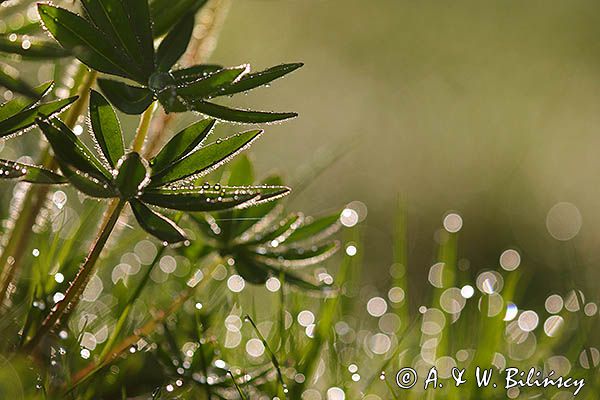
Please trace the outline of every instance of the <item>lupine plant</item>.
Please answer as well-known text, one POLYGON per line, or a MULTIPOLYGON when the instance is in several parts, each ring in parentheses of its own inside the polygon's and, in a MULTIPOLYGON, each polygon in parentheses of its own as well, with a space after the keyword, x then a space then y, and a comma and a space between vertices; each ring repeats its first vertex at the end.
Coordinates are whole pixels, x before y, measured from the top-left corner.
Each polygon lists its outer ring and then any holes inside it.
MULTIPOLYGON (((413 264, 408 247, 408 225, 403 201, 395 220, 391 267, 379 288, 363 284, 362 276, 375 268, 363 255, 365 205, 356 201, 310 217, 292 207, 288 182, 276 173, 257 178, 248 150, 269 128, 260 125, 296 117, 294 112, 252 111, 218 104, 219 99, 265 86, 303 66, 299 63, 284 63, 253 74, 247 64, 227 68, 211 62, 205 41, 214 42, 229 0, 59 0, 52 2, 0 1, 0 93, 6 101, 0 107, 0 183, 0 211, 3 217, 0 259, 0 399, 260 399, 327 400, 548 398, 554 400, 573 399, 573 390, 531 387, 508 391, 477 387, 472 380, 460 389, 449 384, 435 391, 422 391, 422 380, 412 390, 400 390, 394 374, 403 367, 412 367, 423 377, 433 365, 446 378, 454 367, 488 366, 501 373, 507 366, 532 367, 586 379, 586 387, 576 398, 595 399, 600 386, 598 342, 593 333, 598 327, 598 298, 569 279, 554 283, 556 292, 544 299, 532 299, 526 291, 528 259, 516 249, 500 249, 496 267, 481 270, 458 256, 462 218, 456 213, 446 214, 427 275, 431 290, 422 290, 410 275, 424 266, 413 264)), ((307 179, 297 179, 291 188, 302 186, 307 179)))

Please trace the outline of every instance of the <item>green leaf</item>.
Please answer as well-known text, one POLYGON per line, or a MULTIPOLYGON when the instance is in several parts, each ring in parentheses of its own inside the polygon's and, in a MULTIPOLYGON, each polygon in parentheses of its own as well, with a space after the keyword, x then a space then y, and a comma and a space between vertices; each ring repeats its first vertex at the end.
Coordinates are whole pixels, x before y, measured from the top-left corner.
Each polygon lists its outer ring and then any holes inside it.
POLYGON ((148 173, 147 162, 136 152, 129 152, 119 160, 117 166, 118 173, 114 181, 114 182, 122 199, 130 199, 136 196, 148 182, 148 173))
POLYGON ((191 152, 204 141, 204 140, 210 133, 216 122, 214 119, 207 118, 199 121, 193 124, 176 134, 161 150, 151 161, 154 175, 162 171, 173 163, 180 160, 191 152))
POLYGON ((142 228, 149 233, 161 240, 170 243, 176 243, 186 240, 186 236, 182 229, 177 226, 173 221, 153 211, 138 200, 133 199, 130 204, 136 219, 142 228))
POLYGON ((118 160, 124 155, 124 148, 123 137, 120 125, 115 112, 106 99, 99 93, 91 89, 89 104, 91 125, 96 140, 106 159, 113 168, 117 165, 118 160))
POLYGON ((97 81, 98 85, 104 94, 115 107, 126 114, 133 115, 137 115, 142 113, 152 104, 153 98, 152 92, 145 88, 127 85, 126 83, 107 79, 98 79, 97 81))
POLYGON ((22 94, 31 98, 37 98, 37 94, 32 87, 23 81, 12 76, 7 73, 2 69, 0 64, 0 86, 10 90, 14 92, 22 94))
POLYGON ((145 73, 146 79, 152 72, 152 68, 148 70, 144 70, 144 53, 142 49, 142 44, 138 39, 136 32, 126 8, 125 2, 118 0, 82 0, 83 5, 90 19, 98 29, 106 34, 115 46, 119 47, 121 51, 129 56, 129 60, 137 63, 141 78, 145 73))
POLYGON ((289 188, 285 187, 262 187, 258 186, 244 187, 221 187, 219 184, 217 187, 206 184, 203 186, 192 186, 188 188, 169 188, 149 189, 144 192, 141 198, 144 202, 162 207, 178 210, 187 211, 220 211, 240 206, 250 206, 255 202, 259 202, 264 198, 270 198, 276 196, 283 196, 289 192, 289 188))
POLYGON ((154 187, 177 181, 192 176, 204 176, 225 163, 251 145, 263 132, 262 130, 253 130, 251 131, 243 132, 214 142, 203 147, 184 158, 174 163, 169 169, 157 174, 152 177, 151 186, 154 187))
MULTIPOLYGON (((256 206, 241 210, 236 211, 236 216, 238 221, 233 233, 234 237, 241 235, 247 231, 268 215, 272 213, 277 204, 274 200, 273 201, 265 202, 256 206)), ((282 186, 284 181, 278 176, 270 176, 261 183, 265 186, 282 186)))
POLYGON ((268 246, 276 247, 287 239, 294 231, 300 227, 303 221, 303 216, 295 212, 279 222, 278 226, 276 226, 270 231, 263 235, 261 235, 256 239, 243 244, 247 245, 264 244, 268 246), (274 240, 277 244, 271 244, 274 240))
POLYGON ((161 207, 184 211, 217 211, 229 209, 239 206, 252 200, 259 197, 259 192, 249 188, 223 187, 216 191, 208 184, 209 190, 202 187, 193 187, 182 189, 163 188, 145 190, 141 198, 144 202, 161 207))
POLYGON ((107 183, 112 179, 112 175, 93 154, 77 137, 68 127, 58 120, 53 120, 51 124, 44 121, 38 121, 38 124, 53 148, 56 158, 63 163, 80 171, 91 175, 103 182, 107 183))
POLYGON ((195 19, 194 14, 188 14, 176 25, 162 41, 157 51, 157 58, 156 62, 158 71, 168 71, 180 58, 185 52, 189 44, 194 29, 195 19))
POLYGON ((67 183, 67 179, 49 170, 36 166, 16 162, 7 160, 0 160, 0 179, 11 179, 18 178, 23 181, 32 183, 43 184, 62 184, 67 183))
POLYGON ((152 0, 150 3, 150 8, 152 19, 154 22, 153 27, 154 37, 160 37, 167 33, 172 27, 188 14, 195 14, 208 0, 179 0, 175 1, 169 0, 152 0))
POLYGON ((244 123, 267 123, 285 120, 291 118, 295 118, 298 114, 293 112, 279 113, 275 112, 255 111, 236 109, 227 107, 204 101, 197 101, 188 105, 190 111, 196 111, 221 120, 244 123))
POLYGON ((54 59, 69 56, 69 52, 68 51, 52 42, 46 40, 42 40, 32 37, 27 37, 26 40, 22 37, 17 37, 16 40, 12 41, 5 35, 0 35, 0 51, 11 54, 16 54, 33 59, 54 59))
POLYGON ((303 225, 290 235, 284 243, 286 244, 309 240, 316 241, 324 239, 339 230, 340 226, 339 217, 339 213, 337 213, 332 215, 316 219, 310 223, 303 225))
POLYGON ((34 107, 26 109, 4 120, 0 121, 0 137, 4 137, 18 132, 33 126, 37 120, 50 118, 70 105, 77 99, 77 96, 69 98, 40 104, 34 107))
POLYGON ((67 10, 46 4, 38 4, 38 10, 45 27, 63 47, 73 53, 77 58, 90 67, 101 72, 120 76, 136 80, 140 79, 140 71, 136 68, 131 68, 135 65, 123 51, 113 45, 108 36, 81 17, 67 10))
POLYGON ((269 84, 269 83, 290 73, 303 66, 303 63, 292 63, 290 64, 284 64, 277 66, 258 72, 244 75, 240 80, 230 85, 219 93, 219 95, 228 95, 248 91, 257 87, 269 84))
POLYGON ((10 117, 15 115, 21 111, 32 106, 36 103, 36 99, 43 97, 51 88, 54 82, 49 81, 33 89, 36 94, 36 98, 18 97, 6 103, 0 105, 0 121, 6 120, 10 117))
POLYGON ((195 81, 183 84, 176 82, 178 85, 176 89, 176 94, 187 100, 193 101, 194 99, 203 98, 208 98, 212 96, 217 95, 224 90, 226 86, 230 85, 249 71, 249 65, 245 64, 237 67, 222 69, 207 76, 199 79, 195 81))
POLYGON ((227 174, 226 185, 231 186, 238 186, 251 185, 254 181, 254 173, 252 164, 248 156, 243 154, 238 157, 228 164, 228 169, 227 174))
POLYGON ((256 256, 258 261, 270 266, 290 268, 298 268, 310 266, 320 263, 333 255, 339 248, 339 242, 329 242, 318 247, 306 249, 302 248, 293 248, 280 252, 269 252, 262 254, 256 256))
POLYGON ((97 179, 90 175, 76 170, 65 163, 59 161, 60 169, 68 180, 76 189, 89 196, 97 198, 111 198, 116 197, 116 193, 112 189, 106 181, 97 179))
POLYGON ((200 64, 188 68, 172 71, 171 70, 171 74, 176 82, 177 82, 181 85, 188 84, 198 80, 206 77, 211 74, 223 69, 223 66, 215 64, 200 64))
POLYGON ((235 267, 236 271, 247 281, 254 284, 264 284, 271 275, 270 271, 264 266, 258 263, 251 255, 244 251, 239 253, 233 254, 233 258, 236 260, 235 267))

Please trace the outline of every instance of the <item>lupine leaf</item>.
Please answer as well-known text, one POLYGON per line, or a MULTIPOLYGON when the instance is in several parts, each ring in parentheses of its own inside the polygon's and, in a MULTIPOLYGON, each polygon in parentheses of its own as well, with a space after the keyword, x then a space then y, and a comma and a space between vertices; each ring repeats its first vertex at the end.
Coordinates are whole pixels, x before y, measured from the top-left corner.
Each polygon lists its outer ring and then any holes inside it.
POLYGON ((141 73, 140 78, 145 74, 146 78, 152 73, 152 69, 145 70, 143 44, 138 38, 133 22, 128 14, 128 8, 125 2, 118 0, 81 0, 89 17, 96 27, 107 35, 111 40, 114 45, 119 47, 124 53, 128 54, 130 62, 136 63, 141 73))
POLYGON ((132 70, 133 64, 128 61, 128 56, 121 50, 113 45, 107 35, 79 16, 65 9, 56 7, 46 4, 38 4, 39 13, 44 25, 61 45, 72 53, 85 64, 98 71, 133 79, 139 78, 139 72, 136 68, 132 70))
MULTIPOLYGON (((233 234, 234 238, 242 234, 251 228, 263 218, 271 213, 276 206, 276 202, 266 202, 266 203, 245 209, 237 211, 238 222, 235 227, 233 234)), ((279 186, 283 185, 282 179, 278 176, 270 176, 261 183, 267 186, 279 186)))
POLYGON ((113 109, 106 99, 98 92, 92 90, 90 94, 90 98, 89 102, 91 126, 96 140, 106 159, 113 168, 117 165, 118 160, 124 155, 124 146, 122 133, 120 125, 116 115, 113 109))
POLYGON ((148 75, 144 78, 147 80, 151 72, 155 70, 155 55, 153 39, 152 24, 148 2, 148 0, 129 0, 123 2, 131 25, 134 29, 136 36, 141 48, 144 69, 148 75))
POLYGON ((151 104, 153 100, 153 96, 152 92, 145 88, 128 85, 128 84, 118 81, 106 79, 98 79, 97 81, 98 85, 104 94, 115 107, 126 114, 135 115, 143 113, 151 104))
POLYGON ((176 243, 186 240, 185 234, 182 229, 177 226, 173 221, 153 211, 138 200, 133 199, 130 204, 136 219, 142 228, 152 235, 163 241, 170 243, 176 243))
POLYGON ((24 39, 20 37, 13 41, 9 40, 7 36, 1 34, 0 39, 0 51, 11 54, 17 54, 29 58, 45 59, 48 58, 52 59, 65 57, 69 55, 68 51, 52 42, 46 40, 42 40, 30 37, 28 39, 28 46, 24 46, 24 39))
POLYGON ((232 255, 236 261, 235 267, 237 272, 248 282, 256 284, 264 284, 271 274, 267 268, 259 264, 251 255, 244 251, 232 255))
POLYGON ((286 244, 303 241, 311 239, 316 240, 324 239, 337 231, 340 225, 339 220, 339 213, 317 219, 310 223, 303 225, 292 233, 285 242, 286 244))
POLYGON ((338 250, 339 246, 339 242, 330 242, 317 247, 307 249, 301 248, 296 248, 288 249, 282 252, 267 252, 264 254, 257 255, 257 259, 261 262, 273 266, 282 266, 287 268, 304 267, 317 264, 328 258, 338 250))
POLYGON ((161 37, 169 31, 171 27, 178 23, 182 18, 189 14, 195 14, 208 0, 179 0, 175 1, 169 0, 152 0, 150 3, 150 9, 153 22, 154 20, 153 31, 155 37, 161 37))
POLYGON ((20 96, 6 103, 0 105, 0 121, 5 120, 23 110, 32 106, 36 103, 37 99, 43 97, 51 88, 54 82, 49 81, 33 89, 36 94, 36 98, 33 98, 22 97, 20 96))
POLYGON ((11 179, 18 178, 23 181, 32 183, 47 184, 62 184, 67 183, 67 179, 49 170, 36 166, 16 162, 7 160, 0 160, 0 179, 11 179))
POLYGON ((204 189, 203 187, 193 187, 181 189, 172 189, 166 188, 145 190, 141 198, 144 202, 161 207, 184 211, 218 211, 232 208, 238 206, 258 197, 259 193, 253 189, 224 187, 219 190, 204 189))
POLYGON ((255 201, 267 200, 273 198, 283 196, 290 192, 288 187, 262 187, 258 186, 250 187, 221 187, 217 189, 209 185, 197 187, 193 186, 186 188, 167 188, 151 189, 145 190, 141 198, 145 202, 162 207, 185 211, 219 211, 233 208, 242 205, 251 204, 255 201))
POLYGON ((185 52, 192 36, 195 20, 194 14, 188 14, 176 25, 173 28, 163 40, 157 50, 156 58, 157 69, 160 71, 168 71, 180 58, 185 52))
POLYGON ((44 121, 38 121, 38 124, 53 148, 56 158, 63 163, 73 167, 82 172, 87 173, 103 181, 110 181, 113 177, 104 166, 67 126, 58 120, 54 120, 51 124, 44 121))
POLYGON ((114 180, 114 183, 122 199, 130 199, 137 195, 138 193, 147 182, 148 176, 147 162, 141 158, 139 154, 135 152, 129 152, 118 161, 118 173, 114 180))
POLYGON ((215 118, 234 122, 247 123, 266 123, 280 121, 296 117, 297 113, 288 112, 280 113, 276 112, 254 111, 230 108, 205 101, 197 101, 188 105, 188 109, 192 111, 196 111, 215 118))
POLYGON ((173 163, 183 158, 201 144, 210 133, 216 122, 214 119, 207 118, 199 121, 182 130, 173 137, 150 162, 155 174, 163 170, 173 163))
POLYGON ((77 96, 69 98, 40 104, 34 107, 26 109, 7 119, 0 121, 0 137, 11 135, 34 125, 37 120, 50 118, 77 100, 77 96))
MULTIPOLYGON (((300 226, 303 220, 303 216, 299 214, 295 213, 290 215, 281 221, 280 220, 279 226, 276 226, 269 232, 252 241, 244 243, 246 245, 250 245, 257 244, 261 243, 266 245, 270 245, 270 242, 276 240, 278 243, 283 241, 300 226)), ((275 245, 275 247, 279 244, 275 245)))
POLYGON ((31 86, 21 80, 14 77, 8 74, 4 71, 0 64, 0 86, 10 90, 14 92, 22 94, 31 98, 37 98, 37 94, 31 86))
POLYGON ((219 95, 225 88, 233 83, 250 70, 248 64, 235 67, 222 69, 207 76, 193 82, 189 82, 184 85, 178 86, 176 90, 177 95, 181 96, 186 99, 208 98, 212 96, 219 95))
POLYGON ((234 135, 224 139, 218 139, 217 141, 202 147, 198 150, 173 164, 170 168, 152 177, 151 186, 156 187, 168 183, 180 180, 194 175, 201 176, 206 174, 226 162, 249 146, 262 134, 263 130, 253 130, 234 135))
POLYGON ((229 95, 247 91, 267 84, 290 73, 303 66, 303 63, 293 63, 289 64, 283 64, 258 72, 244 75, 240 80, 230 85, 220 92, 220 95, 229 95))
POLYGON ((194 66, 188 68, 176 70, 171 72, 171 74, 175 80, 177 82, 182 85, 190 83, 196 81, 220 70, 223 69, 223 66, 215 64, 202 64, 194 66))
POLYGON ((74 187, 86 195, 97 198, 111 198, 116 197, 116 193, 112 189, 104 180, 100 180, 88 174, 76 170, 65 163, 59 161, 60 169, 65 176, 74 187))
POLYGON ((238 157, 228 164, 227 177, 227 186, 236 186, 251 185, 254 181, 254 172, 252 164, 249 158, 246 154, 243 154, 238 157))

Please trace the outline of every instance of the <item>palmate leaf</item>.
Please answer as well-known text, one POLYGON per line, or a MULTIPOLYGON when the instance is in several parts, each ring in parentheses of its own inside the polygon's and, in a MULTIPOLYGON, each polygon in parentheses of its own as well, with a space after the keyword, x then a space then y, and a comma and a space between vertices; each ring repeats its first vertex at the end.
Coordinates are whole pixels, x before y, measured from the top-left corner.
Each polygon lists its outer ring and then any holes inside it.
POLYGON ((115 107, 126 114, 133 115, 137 115, 143 113, 151 104, 153 100, 153 95, 151 91, 145 88, 141 87, 132 86, 122 82, 108 79, 98 79, 97 81, 98 85, 104 94, 115 107))
POLYGON ((59 120, 53 120, 52 123, 38 120, 38 124, 47 139, 50 143, 58 160, 66 165, 71 166, 82 172, 89 174, 103 182, 110 182, 112 175, 87 147, 83 144, 71 130, 59 120))
MULTIPOLYGON (((0 137, 5 137, 24 130, 34 125, 37 120, 43 120, 51 117, 63 110, 77 100, 77 96, 69 98, 40 104, 34 106, 30 106, 5 119, 0 120, 0 137)), ((16 103, 8 104, 6 111, 20 106, 27 103, 19 100, 16 103)), ((4 107, 0 112, 5 116, 4 107)), ((37 94, 38 92, 33 92, 37 94)))
POLYGON ((119 160, 124 154, 124 148, 123 137, 120 125, 116 115, 113 109, 104 97, 93 89, 90 94, 90 98, 89 102, 91 126, 96 140, 103 154, 110 165, 114 168, 119 160))
POLYGON ((184 17, 189 14, 195 14, 208 0, 179 0, 175 1, 169 0, 150 0, 150 10, 153 22, 153 31, 154 37, 160 37, 165 34, 184 17))
POLYGON ((304 218, 302 214, 298 213, 292 213, 284 219, 279 222, 279 224, 274 226, 271 230, 264 234, 259 235, 256 239, 244 243, 244 245, 252 245, 263 244, 267 246, 273 246, 275 247, 286 240, 292 233, 302 225, 304 218))
POLYGON ((173 163, 180 160, 199 146, 210 133, 216 122, 214 119, 204 119, 193 124, 176 134, 160 151, 151 161, 151 165, 154 173, 158 173, 162 171, 173 163))
POLYGON ((64 177, 44 168, 12 161, 0 159, 0 179, 18 179, 25 182, 41 184, 62 184, 67 183, 67 179, 64 177))
POLYGON ((258 186, 244 187, 220 187, 216 190, 213 186, 208 185, 197 187, 191 186, 188 188, 171 188, 149 189, 142 194, 141 199, 146 203, 158 206, 177 210, 194 212, 203 211, 207 211, 211 212, 224 210, 239 206, 251 205, 256 202, 267 201, 287 195, 291 190, 287 187, 262 187, 258 186))
POLYGON ((68 51, 52 42, 30 37, 27 38, 27 45, 25 45, 23 37, 18 37, 14 40, 10 40, 6 35, 0 35, 0 51, 11 54, 17 54, 32 59, 53 59, 65 57, 69 55, 68 51))
POLYGON ((223 164, 248 147, 264 132, 261 130, 251 130, 228 137, 224 139, 220 139, 203 147, 184 158, 174 163, 169 169, 152 176, 151 179, 150 187, 155 187, 180 180, 192 176, 202 176, 207 174, 219 166, 223 164))
POLYGON ((157 50, 156 59, 156 64, 158 71, 164 72, 170 70, 172 66, 176 63, 185 52, 189 44, 193 32, 195 21, 194 14, 188 14, 176 25, 171 30, 161 43, 157 50))
POLYGON ((57 41, 85 64, 98 71, 144 82, 143 73, 121 48, 114 46, 107 35, 84 19, 68 10, 46 4, 38 4, 38 10, 42 21, 47 29, 57 41))
POLYGON ((168 243, 174 243, 186 240, 186 236, 182 229, 177 226, 173 221, 153 211, 141 202, 135 199, 130 202, 130 204, 136 219, 142 228, 152 235, 168 243))

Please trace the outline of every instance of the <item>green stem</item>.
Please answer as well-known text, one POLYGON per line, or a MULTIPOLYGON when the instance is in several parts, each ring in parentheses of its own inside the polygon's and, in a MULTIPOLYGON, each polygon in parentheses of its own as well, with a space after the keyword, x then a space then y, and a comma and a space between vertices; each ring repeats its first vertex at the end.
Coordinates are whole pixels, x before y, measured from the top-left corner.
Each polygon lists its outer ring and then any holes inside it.
MULTIPOLYGON (((0 266, 2 270, 0 277, 0 304, 9 296, 8 290, 14 278, 15 274, 19 269, 32 233, 31 227, 35 224, 38 215, 44 204, 50 188, 47 184, 39 186, 32 186, 28 189, 14 225, 14 229, 10 232, 6 246, 0 255, 0 266)), ((79 117, 82 113, 89 97, 89 91, 95 80, 97 72, 85 72, 82 81, 77 90, 79 98, 66 113, 65 124, 71 128, 75 125, 79 117)), ((42 151, 42 165, 48 169, 56 169, 56 163, 47 146, 42 151)))
POLYGON ((107 211, 108 217, 102 227, 100 233, 96 239, 89 253, 70 286, 66 291, 64 299, 57 304, 46 318, 34 336, 25 346, 25 350, 29 351, 33 350, 44 336, 52 329, 62 316, 67 314, 76 306, 83 291, 95 269, 95 265, 113 230, 124 206, 126 202, 116 199, 111 202, 107 211))
POLYGON ((152 118, 154 112, 156 108, 156 102, 154 102, 143 113, 135 135, 134 140, 132 144, 132 151, 139 153, 141 153, 144 143, 146 139, 152 118))

